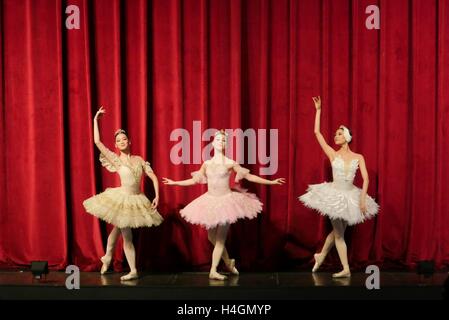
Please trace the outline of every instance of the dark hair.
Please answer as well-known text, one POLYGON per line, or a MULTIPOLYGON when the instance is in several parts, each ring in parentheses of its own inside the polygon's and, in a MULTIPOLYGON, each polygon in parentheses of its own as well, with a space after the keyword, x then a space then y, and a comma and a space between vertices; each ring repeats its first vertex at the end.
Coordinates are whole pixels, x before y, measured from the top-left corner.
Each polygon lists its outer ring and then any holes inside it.
POLYGON ((128 136, 125 130, 121 129, 117 129, 119 130, 116 130, 114 134, 114 138, 118 137, 117 136, 117 135, 122 134, 124 134, 128 139, 128 136))

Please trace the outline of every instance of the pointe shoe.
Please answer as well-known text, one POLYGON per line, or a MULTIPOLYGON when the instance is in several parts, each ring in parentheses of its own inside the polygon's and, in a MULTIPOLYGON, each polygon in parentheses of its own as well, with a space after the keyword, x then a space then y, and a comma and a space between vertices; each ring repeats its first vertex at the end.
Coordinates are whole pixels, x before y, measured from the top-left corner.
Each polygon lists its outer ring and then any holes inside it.
POLYGON ((229 264, 226 264, 226 267, 229 272, 234 275, 239 275, 239 271, 236 269, 235 264, 235 259, 230 259, 229 262, 229 264))
POLYGON ((319 268, 321 265, 323 261, 323 259, 320 259, 321 254, 316 253, 315 255, 314 253, 314 257, 315 263, 312 269, 312 272, 316 272, 319 268))
POLYGON ((131 272, 126 275, 123 276, 119 279, 122 281, 127 281, 131 280, 138 279, 138 274, 135 270, 134 272, 131 272))
POLYGON ((331 276, 334 278, 346 278, 351 277, 351 275, 350 270, 342 270, 341 272, 335 273, 331 276))
POLYGON ((101 268, 100 272, 102 275, 106 273, 109 267, 111 261, 111 257, 104 256, 100 258, 100 259, 103 264, 101 268))
POLYGON ((220 280, 225 280, 228 278, 224 275, 220 274, 217 272, 210 272, 209 277, 209 279, 220 280))

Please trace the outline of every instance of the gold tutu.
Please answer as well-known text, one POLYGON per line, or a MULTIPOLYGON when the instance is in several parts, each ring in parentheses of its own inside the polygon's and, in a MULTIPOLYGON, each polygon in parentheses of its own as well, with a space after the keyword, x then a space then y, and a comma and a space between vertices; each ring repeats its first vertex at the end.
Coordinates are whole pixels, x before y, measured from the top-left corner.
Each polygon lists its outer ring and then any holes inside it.
POLYGON ((161 224, 163 219, 157 210, 152 208, 150 200, 142 193, 131 192, 127 187, 118 187, 116 188, 108 188, 103 192, 87 199, 83 203, 87 212, 111 224, 120 228, 124 228, 129 227, 133 228, 144 227, 157 226, 161 224))

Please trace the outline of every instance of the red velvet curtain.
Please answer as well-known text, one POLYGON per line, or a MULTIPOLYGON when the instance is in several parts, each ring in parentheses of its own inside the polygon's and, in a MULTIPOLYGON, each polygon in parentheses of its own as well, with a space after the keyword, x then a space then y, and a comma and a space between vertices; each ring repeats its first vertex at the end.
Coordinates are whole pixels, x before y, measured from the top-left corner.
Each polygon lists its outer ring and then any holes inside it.
MULTIPOLYGON (((382 210, 376 219, 347 230, 350 264, 356 268, 374 263, 385 266, 412 267, 417 260, 434 259, 439 267, 449 263, 449 206, 445 198, 449 193, 449 125, 449 26, 449 2, 442 0, 297 0, 187 0, 183 1, 105 0, 2 0, 1 5, 1 75, 0 98, 1 104, 0 267, 26 266, 31 260, 46 259, 55 270, 74 263, 86 271, 97 270, 109 227, 84 212, 82 200, 120 182, 117 177, 101 168, 92 138, 92 118, 99 105, 105 106, 107 113, 100 123, 103 142, 113 149, 113 131, 120 127, 128 129, 133 151, 150 161, 157 176, 184 179, 200 165, 175 165, 170 162, 170 151, 175 143, 169 139, 173 128, 184 128, 192 132, 194 120, 201 121, 203 128, 279 129, 279 170, 273 177, 287 177, 288 183, 283 186, 244 185, 262 199, 265 209, 258 219, 238 222, 231 227, 227 245, 232 256, 236 257, 242 270, 285 270, 308 267, 313 253, 321 246, 330 226, 326 220, 300 204, 296 197, 304 193, 309 183, 318 183, 329 179, 329 165, 313 134, 314 109, 311 97, 320 94, 323 99, 323 132, 330 143, 337 126, 343 123, 352 129, 354 136, 353 150, 365 155, 370 177, 369 194, 376 198, 382 210), (373 3, 380 7, 381 30, 367 30, 365 8, 373 3), (76 4, 80 10, 80 29, 67 30, 65 7, 76 4)), ((202 228, 185 223, 178 210, 206 190, 203 185, 186 188, 161 186, 160 212, 166 220, 160 227, 139 229, 134 232, 139 268, 152 271, 208 269, 212 249, 202 228)), ((116 269, 122 266, 123 256, 118 247, 116 269)), ((258 174, 262 165, 242 164, 258 174)), ((147 180, 143 187, 151 199, 153 190, 147 180)), ((335 253, 330 262, 338 264, 335 253)))

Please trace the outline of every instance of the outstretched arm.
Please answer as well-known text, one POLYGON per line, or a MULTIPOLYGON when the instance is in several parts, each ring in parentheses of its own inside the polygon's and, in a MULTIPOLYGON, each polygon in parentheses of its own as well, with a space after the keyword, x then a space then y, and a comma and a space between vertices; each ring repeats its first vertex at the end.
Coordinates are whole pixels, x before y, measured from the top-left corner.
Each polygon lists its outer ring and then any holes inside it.
POLYGON ((251 174, 247 174, 245 177, 245 179, 251 182, 267 185, 281 185, 285 183, 285 178, 280 178, 272 180, 265 179, 255 175, 251 174))
POLYGON ((176 181, 172 180, 168 178, 164 177, 162 180, 163 183, 167 185, 182 186, 188 186, 195 185, 197 182, 192 178, 184 180, 176 181))
POLYGON ((362 191, 360 197, 360 208, 363 213, 367 212, 366 203, 366 197, 369 184, 369 178, 364 158, 363 156, 360 156, 359 165, 360 166, 360 170, 363 180, 363 184, 362 191))
POLYGON ((184 186, 189 186, 194 185, 198 183, 200 183, 200 181, 198 177, 203 176, 205 176, 205 165, 204 162, 200 169, 194 177, 189 179, 177 181, 172 180, 165 177, 162 179, 163 183, 167 185, 184 186))
POLYGON ((249 170, 242 167, 238 163, 234 163, 233 169, 236 173, 236 182, 237 182, 243 178, 251 182, 267 185, 281 185, 286 182, 284 178, 279 178, 274 180, 270 180, 266 179, 260 177, 249 173, 249 170))
POLYGON ((314 97, 312 98, 314 102, 316 110, 314 129, 314 132, 317 139, 321 147, 325 153, 329 158, 332 161, 335 155, 335 150, 327 144, 327 143, 320 131, 320 127, 321 107, 321 100, 319 96, 318 97, 314 97))

